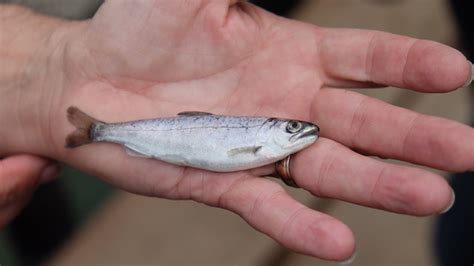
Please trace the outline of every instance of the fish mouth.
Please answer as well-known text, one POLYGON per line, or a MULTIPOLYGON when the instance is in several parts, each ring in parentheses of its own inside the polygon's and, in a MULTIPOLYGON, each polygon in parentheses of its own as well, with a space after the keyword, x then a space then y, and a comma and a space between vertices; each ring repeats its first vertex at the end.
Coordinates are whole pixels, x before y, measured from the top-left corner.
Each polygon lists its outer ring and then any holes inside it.
POLYGON ((299 134, 297 135, 297 139, 301 139, 309 137, 319 137, 319 133, 320 131, 319 127, 315 125, 311 125, 305 129, 299 134))

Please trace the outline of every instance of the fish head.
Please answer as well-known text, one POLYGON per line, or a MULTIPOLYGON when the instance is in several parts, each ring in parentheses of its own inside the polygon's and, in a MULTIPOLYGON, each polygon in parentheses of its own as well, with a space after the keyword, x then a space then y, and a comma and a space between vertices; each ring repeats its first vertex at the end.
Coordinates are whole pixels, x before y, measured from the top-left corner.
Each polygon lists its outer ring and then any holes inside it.
POLYGON ((273 144, 279 149, 286 153, 291 153, 296 152, 314 143, 319 136, 319 127, 316 125, 309 122, 296 120, 280 119, 269 120, 266 125, 269 134, 267 140, 273 144))

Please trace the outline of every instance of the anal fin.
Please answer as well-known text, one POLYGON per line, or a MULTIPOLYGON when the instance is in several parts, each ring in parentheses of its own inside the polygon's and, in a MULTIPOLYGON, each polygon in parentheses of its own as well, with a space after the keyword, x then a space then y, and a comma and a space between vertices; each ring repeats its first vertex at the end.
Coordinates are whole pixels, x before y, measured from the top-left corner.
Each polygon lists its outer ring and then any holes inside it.
POLYGON ((153 157, 139 152, 132 148, 128 146, 125 146, 125 150, 128 155, 132 157, 145 158, 150 158, 153 157))

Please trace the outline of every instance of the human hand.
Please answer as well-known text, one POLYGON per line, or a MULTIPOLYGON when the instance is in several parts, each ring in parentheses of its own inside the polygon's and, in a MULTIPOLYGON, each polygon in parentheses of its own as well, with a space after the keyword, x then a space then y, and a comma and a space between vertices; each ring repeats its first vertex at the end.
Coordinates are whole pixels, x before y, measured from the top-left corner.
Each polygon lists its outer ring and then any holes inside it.
POLYGON ((46 183, 50 181, 58 175, 60 170, 59 165, 48 160, 36 156, 26 155, 16 155, 0 160, 0 228, 2 228, 17 215, 20 211, 27 203, 33 194, 38 185, 46 183))
POLYGON ((450 205, 453 195, 448 185, 440 176, 414 167, 395 165, 358 154, 352 150, 387 158, 392 158, 449 171, 462 171, 474 168, 474 132, 468 127, 449 120, 422 115, 340 88, 391 85, 423 92, 446 92, 462 86, 470 76, 470 65, 458 51, 440 44, 380 32, 344 29, 327 29, 277 17, 248 3, 221 0, 211 1, 117 1, 106 2, 92 20, 58 26, 47 43, 55 48, 47 57, 50 65, 48 80, 41 83, 41 89, 29 92, 30 104, 18 111, 23 127, 32 128, 25 141, 10 141, 3 152, 22 151, 40 154, 64 161, 126 190, 141 194, 176 199, 190 199, 231 210, 243 217, 249 224, 292 250, 325 259, 340 260, 350 257, 354 249, 354 238, 347 226, 329 216, 310 209, 291 198, 279 184, 256 176, 270 173, 272 169, 223 174, 176 166, 155 160, 131 158, 117 145, 96 144, 73 150, 63 149, 65 136, 73 130, 65 115, 67 107, 74 105, 94 116, 108 122, 139 119, 173 115, 181 111, 199 110, 222 114, 259 115, 292 118, 311 121, 321 126, 322 138, 309 148, 293 156, 291 171, 298 185, 317 196, 334 198, 390 211, 415 215, 427 215, 440 212, 450 205))

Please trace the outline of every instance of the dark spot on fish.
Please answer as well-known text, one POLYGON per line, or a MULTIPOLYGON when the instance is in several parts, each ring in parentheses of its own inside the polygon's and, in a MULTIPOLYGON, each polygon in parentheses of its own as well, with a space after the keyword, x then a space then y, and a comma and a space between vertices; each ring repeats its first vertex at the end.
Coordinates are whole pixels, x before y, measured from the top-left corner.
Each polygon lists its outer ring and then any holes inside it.
POLYGON ((267 123, 272 123, 269 127, 270 129, 274 127, 278 122, 278 119, 277 118, 273 118, 273 117, 268 119, 264 122, 267 123))

